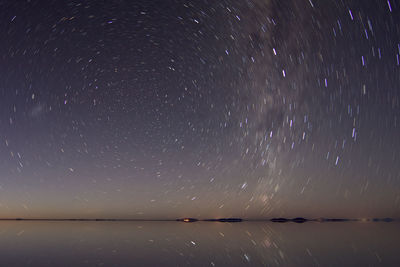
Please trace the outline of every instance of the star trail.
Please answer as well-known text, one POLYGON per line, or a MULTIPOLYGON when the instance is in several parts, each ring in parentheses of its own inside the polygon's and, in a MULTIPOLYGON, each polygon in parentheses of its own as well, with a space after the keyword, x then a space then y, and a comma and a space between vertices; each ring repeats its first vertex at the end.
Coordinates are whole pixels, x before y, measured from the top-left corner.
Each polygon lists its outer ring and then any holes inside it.
POLYGON ((199 218, 234 217, 247 218, 340 216, 345 217, 394 217, 400 213, 400 130, 399 126, 400 106, 400 3, 396 1, 319 1, 315 0, 179 1, 33 1, 0 1, 0 217, 49 218, 162 218, 171 219, 188 217, 199 218))

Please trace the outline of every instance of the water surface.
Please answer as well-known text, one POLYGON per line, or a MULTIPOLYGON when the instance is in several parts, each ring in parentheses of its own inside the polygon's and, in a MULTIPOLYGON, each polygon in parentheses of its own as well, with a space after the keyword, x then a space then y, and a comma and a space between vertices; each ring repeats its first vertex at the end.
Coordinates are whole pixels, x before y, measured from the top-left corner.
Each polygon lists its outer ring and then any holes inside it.
POLYGON ((382 222, 374 223, 349 222, 337 223, 322 223, 312 222, 301 224, 289 223, 253 222, 231 223, 205 222, 188 223, 174 222, 51 222, 29 221, 1 221, 0 226, 0 266, 7 266, 357 266, 400 266, 399 248, 400 240, 400 226, 398 222, 386 223, 382 222))

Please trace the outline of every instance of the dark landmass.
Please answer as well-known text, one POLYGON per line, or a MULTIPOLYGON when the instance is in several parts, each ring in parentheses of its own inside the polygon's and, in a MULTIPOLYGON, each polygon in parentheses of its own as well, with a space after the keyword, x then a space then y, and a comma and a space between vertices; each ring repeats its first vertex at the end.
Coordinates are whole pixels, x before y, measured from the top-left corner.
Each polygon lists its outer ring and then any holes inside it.
POLYGON ((219 222, 241 222, 244 220, 240 218, 222 218, 217 220, 219 222))
POLYGON ((289 221, 289 219, 285 218, 274 218, 270 219, 271 222, 275 222, 284 223, 289 221))
POLYGON ((123 219, 103 218, 95 218, 91 219, 85 218, 0 218, 0 221, 86 221, 90 222, 97 221, 114 221, 119 222, 124 221, 128 222, 132 221, 138 221, 142 222, 151 221, 175 221, 177 220, 169 219, 123 219))
POLYGON ((337 218, 317 218, 319 219, 314 219, 314 221, 321 222, 343 222, 354 221, 358 221, 358 219, 353 219, 337 218))
POLYGON ((186 222, 207 221, 205 222, 242 222, 243 220, 244 219, 238 218, 228 218, 210 219, 205 219, 203 220, 191 218, 183 218, 181 219, 177 219, 177 221, 186 222))
POLYGON ((303 223, 308 221, 309 220, 301 217, 296 217, 298 218, 294 218, 290 221, 297 223, 303 223))
POLYGON ((395 220, 392 218, 384 218, 380 219, 378 218, 374 218, 373 221, 376 222, 391 222, 395 220))
POLYGON ((323 218, 309 219, 301 217, 291 218, 283 218, 283 217, 267 219, 246 220, 241 218, 223 218, 203 219, 191 218, 187 218, 169 219, 124 219, 102 218, 89 219, 83 218, 62 218, 58 219, 46 218, 0 218, 0 221, 78 221, 89 222, 94 221, 105 222, 109 221, 122 222, 133 222, 138 221, 142 222, 151 221, 163 221, 168 222, 174 221, 183 222, 195 222, 199 221, 210 222, 231 222, 233 223, 246 221, 249 222, 264 222, 268 221, 276 223, 281 223, 292 222, 296 223, 315 222, 321 222, 319 223, 328 222, 391 222, 398 221, 398 219, 390 218, 389 217, 383 218, 366 218, 360 219, 338 218, 323 218))

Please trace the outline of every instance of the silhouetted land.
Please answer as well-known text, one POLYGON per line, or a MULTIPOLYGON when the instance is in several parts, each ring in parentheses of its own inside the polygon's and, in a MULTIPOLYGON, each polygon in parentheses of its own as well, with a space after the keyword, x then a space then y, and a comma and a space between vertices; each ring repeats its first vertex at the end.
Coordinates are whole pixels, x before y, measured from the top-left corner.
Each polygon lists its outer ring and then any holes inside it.
POLYGON ((286 218, 274 218, 270 219, 271 222, 275 222, 282 223, 288 222, 303 223, 309 221, 308 219, 300 217, 297 217, 292 219, 286 218))
POLYGON ((318 218, 320 219, 316 219, 316 221, 325 222, 342 222, 353 221, 357 221, 357 219, 352 219, 336 218, 318 218))
POLYGON ((284 223, 289 221, 289 219, 285 218, 274 218, 270 219, 271 222, 275 222, 284 223))
POLYGON ((373 221, 376 222, 391 222, 395 220, 392 218, 385 218, 381 219, 377 218, 374 218, 373 221))
POLYGON ((94 221, 105 222, 109 221, 124 222, 132 222, 139 221, 137 222, 156 221, 161 221, 169 222, 173 221, 184 222, 196 222, 200 221, 207 222, 224 222, 233 223, 246 221, 247 222, 257 221, 258 222, 264 222, 268 221, 276 223, 281 223, 292 222, 296 223, 315 222, 321 222, 319 223, 328 222, 389 222, 400 221, 393 218, 368 218, 360 219, 338 218, 325 218, 307 219, 302 217, 290 218, 283 218, 283 217, 267 219, 258 219, 250 220, 252 219, 232 218, 221 218, 203 219, 191 218, 187 218, 169 219, 131 219, 97 218, 93 219, 81 218, 58 218, 60 219, 52 218, 0 218, 0 221, 85 221, 89 222, 94 221))
POLYGON ((298 223, 303 223, 308 221, 309 220, 301 217, 296 217, 298 218, 294 218, 290 221, 298 223))
POLYGON ((240 218, 221 218, 216 220, 219 222, 241 222, 244 220, 240 218))

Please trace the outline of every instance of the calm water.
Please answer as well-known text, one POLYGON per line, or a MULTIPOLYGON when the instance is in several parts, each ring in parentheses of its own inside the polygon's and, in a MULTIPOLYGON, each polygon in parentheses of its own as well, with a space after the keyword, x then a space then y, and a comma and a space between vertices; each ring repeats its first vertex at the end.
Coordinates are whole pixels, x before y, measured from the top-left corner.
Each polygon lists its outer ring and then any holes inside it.
POLYGON ((301 224, 289 223, 282 224, 266 222, 218 223, 199 222, 193 223, 165 222, 50 222, 4 221, 0 223, 0 266, 357 266, 400 266, 400 226, 399 222, 387 223, 382 222, 376 223, 319 223, 313 222, 301 224))

